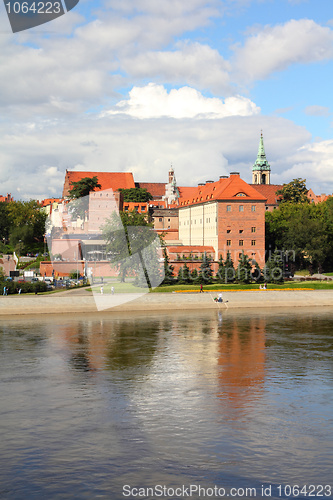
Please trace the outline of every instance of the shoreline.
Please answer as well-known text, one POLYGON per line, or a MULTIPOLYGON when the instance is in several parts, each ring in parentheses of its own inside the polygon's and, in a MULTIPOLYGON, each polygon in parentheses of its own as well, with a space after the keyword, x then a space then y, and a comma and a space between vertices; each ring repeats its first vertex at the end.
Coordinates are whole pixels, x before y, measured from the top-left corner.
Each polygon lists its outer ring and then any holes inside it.
POLYGON ((216 291, 200 293, 169 293, 137 294, 129 293, 110 295, 93 294, 85 291, 78 293, 70 291, 47 295, 11 296, 0 296, 0 317, 13 317, 25 315, 74 314, 125 312, 149 312, 164 311, 168 312, 183 310, 193 311, 208 310, 249 309, 257 311, 279 308, 284 309, 310 307, 333 307, 333 290, 302 290, 256 291, 251 290, 222 292, 224 302, 218 303, 213 300, 217 295, 216 291))

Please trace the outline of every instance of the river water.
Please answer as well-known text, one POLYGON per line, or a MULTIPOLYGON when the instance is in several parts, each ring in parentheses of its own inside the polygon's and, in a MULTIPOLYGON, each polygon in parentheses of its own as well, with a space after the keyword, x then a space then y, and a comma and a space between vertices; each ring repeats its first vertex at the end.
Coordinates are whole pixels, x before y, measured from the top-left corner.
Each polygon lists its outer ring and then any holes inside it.
POLYGON ((218 498, 228 495, 237 498, 314 498, 333 498, 333 318, 331 309, 314 311, 263 313, 210 312, 139 315, 100 314, 77 317, 53 316, 13 320, 0 319, 0 362, 1 384, 0 499, 86 499, 105 498, 115 500, 127 498, 218 498))

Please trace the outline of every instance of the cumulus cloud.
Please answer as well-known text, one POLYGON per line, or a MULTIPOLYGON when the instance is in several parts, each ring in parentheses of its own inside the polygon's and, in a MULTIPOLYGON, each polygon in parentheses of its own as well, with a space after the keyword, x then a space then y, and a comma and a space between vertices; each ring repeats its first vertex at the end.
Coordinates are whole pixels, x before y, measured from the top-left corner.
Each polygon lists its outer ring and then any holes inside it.
POLYGON ((181 83, 185 81, 190 85, 194 85, 198 88, 207 88, 216 90, 220 94, 229 94, 233 92, 230 82, 229 73, 231 68, 229 63, 221 56, 217 50, 197 42, 193 43, 189 42, 178 44, 176 51, 161 51, 141 53, 133 57, 125 58, 123 62, 123 67, 127 73, 140 78, 149 75, 165 82, 181 83))
POLYGON ((113 109, 103 114, 105 115, 126 114, 136 118, 143 119, 161 117, 184 118, 206 117, 215 119, 230 116, 249 116, 254 114, 258 114, 261 110, 250 99, 240 96, 226 98, 224 102, 221 99, 205 97, 195 89, 188 87, 183 87, 179 89, 173 89, 168 93, 164 86, 151 83, 144 87, 134 87, 129 93, 129 99, 120 101, 113 109))
POLYGON ((301 20, 292 20, 282 25, 274 26, 267 26, 259 30, 248 38, 245 42, 243 46, 235 46, 235 55, 234 59, 235 71, 238 75, 249 80, 264 79, 274 72, 283 70, 292 64, 297 63, 309 63, 321 61, 333 58, 333 30, 328 27, 321 26, 312 20, 303 19, 301 20))

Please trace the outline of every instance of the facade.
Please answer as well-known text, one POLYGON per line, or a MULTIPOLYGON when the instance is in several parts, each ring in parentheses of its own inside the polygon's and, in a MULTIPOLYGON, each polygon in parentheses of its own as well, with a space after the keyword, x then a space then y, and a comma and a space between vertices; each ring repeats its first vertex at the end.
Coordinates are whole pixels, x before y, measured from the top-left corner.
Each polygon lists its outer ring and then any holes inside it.
POLYGON ((209 246, 214 248, 216 261, 221 256, 225 259, 228 252, 236 263, 243 252, 263 267, 265 260, 265 210, 266 198, 255 189, 240 178, 239 173, 234 172, 227 178, 223 175, 218 182, 209 181, 205 184, 185 191, 187 196, 179 199, 179 239, 183 245, 192 246, 209 246))

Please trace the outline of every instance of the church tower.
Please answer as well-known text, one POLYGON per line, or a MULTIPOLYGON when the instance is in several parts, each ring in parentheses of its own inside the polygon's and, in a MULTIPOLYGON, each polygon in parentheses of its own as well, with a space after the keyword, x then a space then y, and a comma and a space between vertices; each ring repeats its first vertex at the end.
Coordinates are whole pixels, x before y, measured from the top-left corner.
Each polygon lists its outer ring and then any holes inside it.
POLYGON ((252 184, 270 184, 270 177, 271 169, 269 164, 266 158, 265 149, 264 151, 263 135, 261 131, 261 134, 258 152, 257 158, 255 163, 252 168, 252 184))

